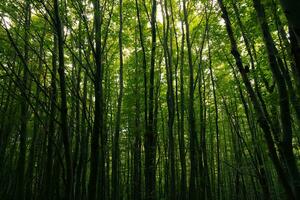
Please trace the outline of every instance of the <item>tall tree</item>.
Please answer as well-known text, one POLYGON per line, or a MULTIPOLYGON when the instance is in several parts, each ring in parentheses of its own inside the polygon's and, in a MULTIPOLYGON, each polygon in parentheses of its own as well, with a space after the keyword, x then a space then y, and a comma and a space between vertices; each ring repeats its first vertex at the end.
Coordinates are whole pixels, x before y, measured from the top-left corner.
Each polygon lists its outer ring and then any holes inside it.
POLYGON ((169 143, 168 156, 170 160, 169 165, 170 165, 169 170, 170 168, 170 186, 168 198, 172 199, 176 199, 176 190, 175 185, 176 187, 175 170, 175 166, 174 143, 174 139, 173 128, 175 116, 175 102, 174 98, 173 77, 173 72, 172 68, 173 64, 172 51, 172 35, 173 37, 172 31, 170 28, 170 16, 168 8, 169 6, 169 2, 165 0, 163 3, 161 1, 161 7, 164 5, 163 11, 165 16, 163 18, 165 22, 163 24, 164 28, 163 33, 163 40, 164 54, 166 66, 167 88, 167 94, 166 94, 168 109, 168 137, 169 143), (169 40, 170 42, 170 47, 168 44, 169 40))
POLYGON ((259 124, 264 132, 264 136, 266 140, 270 154, 272 160, 276 168, 279 177, 285 189, 287 194, 291 199, 295 198, 293 191, 287 179, 286 174, 277 154, 276 149, 272 135, 272 131, 265 113, 253 89, 244 67, 242 61, 240 54, 238 50, 236 41, 234 37, 232 28, 231 24, 226 7, 224 5, 222 0, 218 0, 219 5, 221 9, 223 15, 221 16, 225 19, 226 28, 231 44, 231 52, 234 57, 239 71, 241 75, 249 96, 250 96, 252 102, 256 113, 259 124))
POLYGON ((293 150, 292 143, 292 135, 291 116, 290 105, 288 96, 289 96, 286 84, 280 66, 283 66, 283 63, 281 59, 278 54, 278 51, 275 45, 270 32, 266 21, 264 8, 260 1, 261 0, 253 0, 254 7, 256 11, 263 35, 265 44, 267 50, 270 69, 275 80, 277 85, 278 93, 278 98, 280 111, 281 129, 282 127, 283 138, 279 148, 281 149, 281 152, 288 168, 290 174, 293 181, 293 185, 296 197, 300 197, 300 176, 296 162, 293 150))
POLYGON ((184 20, 186 32, 186 42, 188 54, 189 78, 189 89, 188 110, 188 117, 190 140, 190 160, 191 164, 190 169, 190 176, 189 197, 191 199, 197 199, 196 179, 198 171, 197 167, 196 154, 197 154, 196 143, 197 138, 194 111, 194 70, 192 56, 192 49, 190 39, 189 21, 188 20, 187 1, 183 0, 183 4, 184 20))
POLYGON ((60 98, 61 102, 60 109, 62 140, 64 147, 65 154, 66 174, 66 193, 65 198, 69 200, 73 199, 73 171, 71 153, 71 148, 68 123, 68 114, 67 99, 65 71, 64 48, 63 23, 62 23, 60 13, 59 0, 54 0, 54 6, 53 4, 54 9, 55 21, 55 28, 57 36, 58 44, 58 71, 60 82, 59 81, 60 89, 60 98))
POLYGON ((20 128, 20 144, 18 161, 17 168, 17 181, 15 197, 17 199, 24 199, 25 193, 25 177, 26 155, 27 149, 26 145, 27 135, 27 129, 28 111, 28 107, 27 102, 29 87, 28 74, 29 68, 28 70, 29 64, 29 33, 31 14, 31 8, 30 1, 25 1, 24 10, 25 15, 24 34, 24 53, 23 58, 24 62, 23 79, 22 81, 23 87, 21 90, 22 96, 21 102, 20 123, 21 121, 20 128))
POLYGON ((154 121, 154 90, 155 86, 154 84, 156 53, 156 14, 157 4, 156 0, 152 0, 151 21, 151 48, 150 69, 149 92, 149 103, 148 120, 147 129, 145 133, 145 172, 145 199, 152 200, 156 199, 156 191, 155 187, 156 183, 156 137, 154 121))
POLYGON ((119 75, 119 90, 117 106, 116 122, 115 129, 114 144, 112 158, 112 199, 119 199, 119 193, 120 188, 119 179, 120 168, 119 165, 120 165, 119 161, 120 157, 119 142, 119 137, 121 124, 121 110, 122 106, 123 90, 123 44, 122 36, 123 26, 123 11, 122 13, 123 6, 123 2, 124 1, 120 0, 119 5, 119 24, 120 22, 119 29, 119 58, 120 62, 119 75))
POLYGON ((8 0, 0 5, 0 86, 0 199, 184 199, 299 199, 299 167, 300 115, 298 59, 299 40, 297 16, 299 4, 294 1, 273 0, 267 1, 255 0, 239 1, 145 0, 44 1, 36 0, 13 1, 8 0))
MULTIPOLYGON (((91 138, 91 156, 90 173, 89 186, 88 197, 92 200, 97 199, 97 193, 99 166, 99 139, 103 140, 103 95, 102 82, 103 72, 101 50, 101 23, 100 4, 99 0, 93 0, 94 14, 94 34, 95 38, 94 40, 95 44, 95 48, 93 48, 94 58, 96 69, 94 75, 94 88, 95 102, 94 117, 93 132, 91 138)), ((102 198, 103 197, 104 193, 101 193, 102 198)), ((101 188, 104 186, 102 185, 99 187, 101 188)), ((105 167, 102 164, 101 167, 105 167)), ((104 156, 103 154, 100 156, 104 156)), ((105 147, 100 147, 103 148, 105 147)))

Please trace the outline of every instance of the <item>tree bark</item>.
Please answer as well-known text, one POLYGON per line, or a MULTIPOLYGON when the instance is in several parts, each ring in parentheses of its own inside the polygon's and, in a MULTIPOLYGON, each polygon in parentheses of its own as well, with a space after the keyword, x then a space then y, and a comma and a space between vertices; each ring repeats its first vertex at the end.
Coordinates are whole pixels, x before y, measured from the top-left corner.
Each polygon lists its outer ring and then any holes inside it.
POLYGON ((122 11, 123 5, 123 1, 121 0, 119 2, 119 24, 120 22, 119 31, 119 57, 120 61, 119 74, 119 93, 117 105, 116 121, 115 132, 115 136, 113 142, 112 164, 112 200, 116 200, 120 199, 120 187, 119 178, 120 172, 119 168, 120 162, 119 137, 121 125, 121 110, 122 106, 123 90, 123 44, 122 36, 123 26, 123 15, 122 11))
POLYGON ((64 56, 64 45, 63 30, 63 26, 61 20, 59 8, 59 0, 54 0, 55 27, 56 32, 58 41, 58 72, 60 80, 60 93, 61 103, 60 108, 61 114, 60 112, 61 122, 62 140, 64 147, 65 154, 66 174, 66 193, 65 199, 72 200, 74 196, 73 191, 73 171, 71 153, 71 147, 69 135, 68 116, 67 98, 66 91, 65 71, 64 56))
POLYGON ((277 154, 275 145, 273 140, 271 128, 269 122, 263 109, 259 102, 259 101, 253 89, 249 79, 245 71, 240 54, 238 50, 236 40, 235 40, 230 20, 228 14, 227 10, 223 3, 223 0, 218 0, 218 2, 222 12, 222 16, 225 21, 226 28, 228 36, 230 40, 231 46, 231 52, 235 59, 237 67, 242 77, 242 79, 255 110, 258 122, 264 133, 265 140, 266 140, 271 160, 272 160, 275 167, 280 180, 284 188, 287 195, 290 199, 296 199, 293 193, 293 189, 291 187, 287 178, 287 174, 286 174, 277 154))
POLYGON ((155 188, 156 180, 156 138, 154 118, 154 75, 156 51, 156 13, 157 5, 156 0, 152 0, 151 23, 151 36, 152 40, 151 49, 150 72, 150 77, 149 100, 149 108, 148 125, 145 136, 145 200, 152 200, 156 199, 156 186, 155 188))
POLYGON ((24 88, 20 90, 23 98, 21 98, 21 105, 20 122, 21 122, 19 135, 20 133, 20 140, 19 155, 17 165, 17 182, 16 189, 15 198, 21 200, 25 198, 25 171, 26 153, 27 149, 26 148, 27 132, 28 110, 27 100, 28 96, 28 92, 29 88, 28 89, 29 84, 28 79, 28 74, 29 68, 28 70, 29 56, 29 33, 31 13, 31 7, 30 2, 31 1, 27 0, 25 2, 25 9, 24 42, 24 60, 23 81, 22 79, 24 88))
POLYGON ((189 90, 188 111, 189 132, 190 136, 189 138, 190 140, 190 160, 191 164, 190 175, 189 199, 193 200, 198 198, 198 194, 196 189, 197 175, 197 156, 196 141, 197 139, 195 122, 194 109, 194 73, 192 57, 192 52, 190 38, 190 34, 188 17, 187 6, 186 0, 183 0, 183 4, 184 20, 186 32, 186 40, 188 55, 189 77, 189 90))

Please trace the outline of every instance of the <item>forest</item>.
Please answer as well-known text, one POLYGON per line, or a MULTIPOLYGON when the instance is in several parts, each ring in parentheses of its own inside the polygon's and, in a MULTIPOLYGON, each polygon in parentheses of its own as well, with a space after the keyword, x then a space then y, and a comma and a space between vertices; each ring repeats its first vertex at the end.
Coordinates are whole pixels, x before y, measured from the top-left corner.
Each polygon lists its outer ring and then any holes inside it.
POLYGON ((300 0, 45 0, 0 0, 0 200, 191 200, 298 200, 300 196, 300 0))

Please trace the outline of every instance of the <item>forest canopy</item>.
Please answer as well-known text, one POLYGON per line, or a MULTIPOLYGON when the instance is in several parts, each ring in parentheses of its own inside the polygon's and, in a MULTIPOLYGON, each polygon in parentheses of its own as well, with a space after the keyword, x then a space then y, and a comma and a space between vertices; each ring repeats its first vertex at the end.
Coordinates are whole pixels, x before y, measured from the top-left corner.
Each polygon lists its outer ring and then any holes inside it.
POLYGON ((68 200, 103 199, 122 200, 161 200, 165 199, 176 200, 286 199, 293 200, 300 199, 300 13, 300 1, 296 0, 47 0, 0 0, 0 11, 0 199, 7 200, 63 199, 68 200))

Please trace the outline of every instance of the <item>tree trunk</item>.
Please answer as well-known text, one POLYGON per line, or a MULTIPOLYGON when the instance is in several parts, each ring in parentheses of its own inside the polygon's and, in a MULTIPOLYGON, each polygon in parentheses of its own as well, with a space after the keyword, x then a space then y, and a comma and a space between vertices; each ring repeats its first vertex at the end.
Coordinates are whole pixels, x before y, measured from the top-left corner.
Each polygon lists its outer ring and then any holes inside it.
POLYGON ((73 200, 73 172, 71 154, 71 148, 69 135, 68 116, 67 100, 66 91, 65 71, 64 56, 64 47, 63 30, 63 26, 61 20, 59 8, 59 4, 58 0, 54 0, 55 25, 58 42, 58 70, 60 81, 60 93, 61 103, 60 107, 61 113, 60 112, 61 122, 62 140, 64 147, 65 154, 66 170, 66 194, 65 198, 69 200, 73 200))
POLYGON ((270 67, 272 73, 277 85, 278 92, 279 98, 280 116, 281 126, 283 134, 283 140, 279 146, 281 152, 288 168, 288 172, 290 176, 296 197, 300 197, 300 176, 299 172, 293 151, 292 140, 292 134, 291 117, 289 100, 289 96, 285 81, 280 68, 283 64, 279 57, 278 52, 273 40, 266 21, 264 8, 260 0, 253 0, 253 2, 263 34, 264 40, 266 46, 270 67))
POLYGON ((190 175, 189 199, 193 200, 198 198, 198 195, 196 187, 197 177, 197 170, 198 172, 197 165, 197 156, 196 141, 197 139, 195 122, 194 109, 194 73, 192 57, 192 52, 190 39, 189 24, 188 18, 187 5, 186 0, 183 0, 183 5, 184 19, 186 31, 186 41, 188 53, 189 78, 189 90, 188 111, 189 132, 190 136, 189 138, 190 140, 190 160, 191 164, 190 175))
POLYGON ((27 87, 29 86, 28 81, 28 74, 29 68, 28 70, 29 54, 29 30, 30 26, 31 10, 30 2, 31 1, 27 0, 25 2, 25 19, 24 32, 25 30, 24 37, 24 62, 23 79, 23 83, 22 83, 24 87, 21 91, 22 97, 21 101, 21 105, 20 122, 21 122, 19 135, 20 135, 19 155, 18 159, 17 168, 17 182, 16 189, 15 198, 21 200, 25 198, 25 168, 26 154, 27 148, 26 150, 27 131, 28 109, 27 101, 29 88, 27 87))
POLYGON ((264 136, 267 143, 270 156, 271 160, 272 160, 275 167, 280 180, 286 192, 287 196, 291 199, 295 199, 292 189, 290 185, 283 167, 278 157, 275 146, 272 136, 271 128, 270 127, 269 122, 263 109, 259 102, 259 101, 253 89, 249 79, 244 68, 240 54, 238 50, 236 41, 234 37, 232 28, 231 24, 226 7, 224 5, 222 0, 218 0, 218 2, 222 12, 222 16, 225 21, 226 28, 231 44, 231 48, 232 48, 231 52, 235 59, 237 67, 242 77, 242 79, 255 110, 258 122, 264 132, 264 136))
POLYGON ((122 100, 123 96, 123 49, 122 51, 123 45, 122 37, 123 25, 123 14, 122 12, 123 4, 122 0, 120 0, 119 3, 120 10, 119 11, 119 21, 120 25, 119 30, 119 57, 120 61, 119 76, 119 93, 117 105, 116 122, 115 132, 115 136, 113 142, 112 163, 112 200, 116 200, 120 199, 120 184, 119 179, 120 171, 119 167, 120 163, 119 140, 121 117, 122 100))
POLYGON ((148 125, 145 136, 145 200, 152 200, 156 199, 156 191, 155 187, 156 183, 156 137, 154 119, 154 74, 156 51, 156 13, 157 5, 156 0, 152 1, 151 24, 151 35, 152 39, 151 50, 150 75, 149 101, 149 110, 148 125))
MULTIPOLYGON (((99 139, 103 140, 103 107, 102 109, 103 101, 102 78, 103 68, 102 70, 101 51, 101 25, 100 6, 100 2, 97 0, 93 0, 94 12, 94 25, 95 45, 96 47, 94 53, 94 58, 96 69, 94 77, 94 84, 95 104, 94 119, 93 132, 91 138, 91 154, 90 173, 88 197, 90 200, 94 200, 98 198, 97 193, 98 184, 99 162, 99 139)), ((101 196, 104 196, 103 192, 99 192, 101 196)), ((101 161, 101 166, 99 167, 104 167, 101 161)), ((100 181, 104 184, 104 179, 100 181)), ((104 156, 102 152, 100 156, 104 156)), ((100 148, 104 148, 102 145, 100 148)), ((99 186, 102 188, 102 185, 99 186)))

